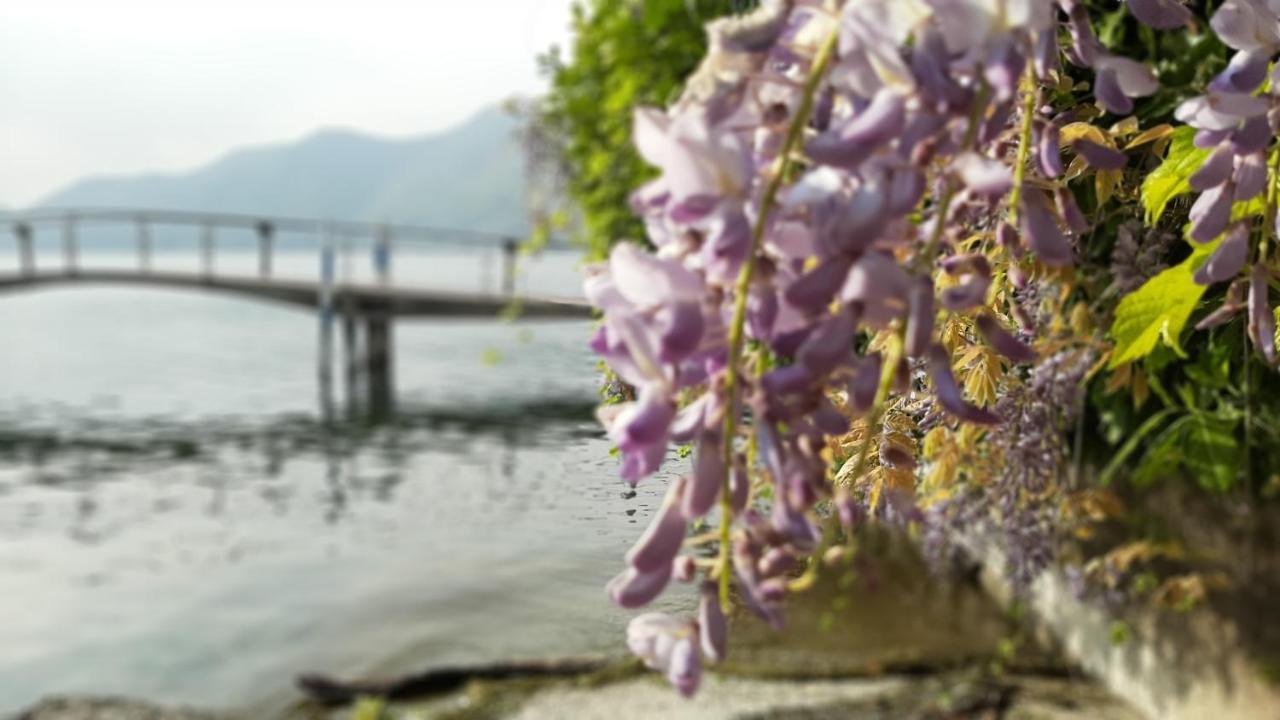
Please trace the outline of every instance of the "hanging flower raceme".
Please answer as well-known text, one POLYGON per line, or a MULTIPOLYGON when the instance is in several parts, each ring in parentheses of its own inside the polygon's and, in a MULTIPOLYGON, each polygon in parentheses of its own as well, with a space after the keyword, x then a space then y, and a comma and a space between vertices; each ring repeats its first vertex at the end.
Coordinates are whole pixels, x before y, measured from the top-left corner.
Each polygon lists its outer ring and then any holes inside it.
MULTIPOLYGON (((652 251, 620 241, 607 262, 588 271, 587 295, 604 317, 591 346, 637 392, 635 401, 602 409, 601 417, 622 456, 621 475, 634 485, 666 463, 672 443, 692 444, 692 468, 669 486, 665 499, 607 591, 616 603, 629 608, 648 604, 670 581, 705 572, 696 620, 642 614, 627 632, 632 650, 687 695, 696 689, 702 666, 727 655, 723 606, 733 594, 767 622, 780 626, 785 597, 802 585, 793 576, 797 567, 814 573, 825 545, 814 507, 839 497, 840 517, 917 517, 909 498, 866 491, 873 437, 884 465, 909 474, 917 466, 911 450, 879 431, 887 406, 908 395, 929 400, 949 423, 999 424, 1002 417, 968 398, 953 369, 953 347, 939 341, 942 320, 964 318, 970 346, 989 347, 1015 364, 1036 360, 1032 348, 1006 328, 1011 310, 993 299, 999 261, 1069 265, 1077 236, 1089 229, 1069 193, 1045 193, 1061 172, 1057 121, 1037 115, 1039 84, 1057 82, 1059 27, 1065 23, 1076 40, 1067 57, 1097 70, 1099 101, 1113 110, 1156 89, 1149 68, 1105 52, 1093 37, 1082 5, 1066 0, 774 0, 750 15, 709 26, 710 54, 679 102, 669 110, 637 109, 633 136, 640 153, 661 175, 634 193, 631 206, 644 219, 652 251), (827 440, 849 433, 853 417, 864 423, 864 439, 848 473, 853 488, 836 493, 827 440), (719 528, 700 560, 683 553, 689 524, 713 514, 719 528), (974 234, 993 240, 975 253, 968 241, 974 234), (912 373, 913 359, 928 372, 912 373)), ((1107 148, 1076 148, 1095 165, 1115 163, 1107 148)), ((1136 3, 1144 14, 1169 23, 1160 3, 1136 3)))
MULTIPOLYGON (((1209 24, 1223 42, 1236 51, 1225 69, 1210 81, 1206 94, 1184 101, 1174 113, 1177 119, 1196 129, 1195 146, 1211 151, 1189 182, 1192 190, 1200 193, 1191 208, 1188 238, 1197 244, 1220 242, 1210 257, 1195 273, 1195 281, 1205 285, 1248 278, 1249 337, 1268 363, 1276 364, 1275 323, 1267 292, 1269 272, 1263 264, 1268 240, 1277 233, 1273 202, 1269 208, 1257 261, 1251 263, 1250 233, 1247 224, 1233 221, 1241 204, 1259 199, 1269 187, 1268 149, 1280 128, 1280 97, 1276 96, 1280 67, 1271 65, 1280 50, 1280 5, 1256 0, 1226 0, 1213 14, 1209 24)), ((1188 11, 1170 0, 1129 3, 1137 19, 1159 28, 1175 27, 1186 22, 1188 11)), ((1222 309, 1199 324, 1208 327, 1230 318, 1241 306, 1230 292, 1222 309)))

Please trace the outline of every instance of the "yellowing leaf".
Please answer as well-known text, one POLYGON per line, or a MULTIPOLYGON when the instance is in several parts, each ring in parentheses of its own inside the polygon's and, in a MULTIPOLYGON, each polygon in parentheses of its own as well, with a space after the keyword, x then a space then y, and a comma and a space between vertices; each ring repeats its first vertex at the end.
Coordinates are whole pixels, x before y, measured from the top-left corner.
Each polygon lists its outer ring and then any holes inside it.
POLYGON ((1139 127, 1138 119, 1134 116, 1129 116, 1112 125, 1107 131, 1111 136, 1121 137, 1132 134, 1138 131, 1139 127))
POLYGON ((1123 149, 1127 150, 1171 136, 1174 132, 1173 127, 1167 124, 1162 124, 1151 128, 1141 133, 1130 141, 1123 149))
POLYGON ((1122 179, 1122 173, 1118 170, 1102 170, 1097 172, 1095 179, 1095 188, 1098 206, 1102 206, 1114 195, 1115 191, 1122 179))
POLYGON ((931 459, 938 455, 944 447, 950 447, 950 440, 947 436, 947 430, 944 425, 938 425, 929 431, 925 436, 922 443, 924 456, 931 459))
POLYGON ((1215 243, 1197 247, 1193 255, 1178 265, 1167 269, 1151 278, 1137 290, 1123 298, 1117 307, 1115 318, 1109 333, 1115 344, 1108 367, 1115 368, 1125 363, 1143 358, 1152 352, 1161 340, 1180 355, 1184 355, 1177 339, 1207 288, 1192 281, 1192 275, 1215 243))
POLYGON ((1163 162, 1143 180, 1141 194, 1147 225, 1154 225, 1159 219, 1170 200, 1179 195, 1191 192, 1189 178, 1200 168, 1210 151, 1195 147, 1193 140, 1195 132, 1194 128, 1183 126, 1173 131, 1168 152, 1163 162))
POLYGON ((1060 129, 1060 144, 1065 147, 1070 145, 1075 141, 1083 138, 1104 146, 1114 148, 1114 144, 1106 134, 1100 129, 1085 122, 1072 122, 1060 129))
POLYGON ((1088 337, 1092 334, 1091 320, 1088 307, 1086 303, 1081 302, 1076 304, 1071 310, 1069 323, 1073 331, 1077 337, 1088 337))
POLYGON ((1171 577, 1165 580, 1153 593, 1152 600, 1161 606, 1182 610, 1188 610, 1204 602, 1210 590, 1220 590, 1230 587, 1230 579, 1221 572, 1206 576, 1197 573, 1171 577))
POLYGON ((1065 172, 1064 180, 1070 181, 1082 175, 1089 167, 1082 156, 1077 156, 1072 159, 1065 172))
POLYGON ((1148 398, 1150 392, 1146 373, 1138 369, 1133 376, 1132 393, 1133 405, 1135 410, 1140 410, 1148 398))
POLYGON ((1113 394, 1119 390, 1128 387, 1131 381, 1132 375, 1132 364, 1126 363, 1115 368, 1108 378, 1103 392, 1108 395, 1113 394))

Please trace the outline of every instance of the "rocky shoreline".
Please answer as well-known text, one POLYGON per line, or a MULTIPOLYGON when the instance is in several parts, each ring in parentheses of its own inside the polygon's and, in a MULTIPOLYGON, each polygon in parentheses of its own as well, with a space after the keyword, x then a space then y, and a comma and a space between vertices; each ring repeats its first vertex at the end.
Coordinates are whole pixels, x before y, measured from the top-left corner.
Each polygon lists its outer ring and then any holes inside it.
MULTIPOLYGON (((496 682, 478 681, 444 696, 389 705, 379 712, 369 703, 335 710, 302 704, 284 716, 293 720, 371 720, 375 718, 426 720, 477 720, 485 718, 520 720, 640 720, 648 717, 681 720, 836 720, 879 719, 928 720, 946 718, 1020 718, 1024 720, 1140 720, 1143 716, 1087 679, 1025 675, 992 676, 977 667, 934 675, 891 675, 875 678, 771 680, 713 675, 697 698, 688 701, 674 693, 658 679, 647 675, 626 677, 599 685, 570 680, 534 681, 518 678, 496 682)), ((131 698, 48 698, 13 720, 238 720, 263 717, 247 711, 218 713, 182 708, 167 708, 131 698)))
POLYGON ((687 701, 633 659, 585 662, 578 659, 522 660, 464 670, 444 668, 391 679, 325 680, 344 690, 339 697, 300 692, 292 704, 223 711, 166 708, 130 699, 90 698, 50 698, 16 717, 25 720, 441 720, 600 718, 604 720, 627 720, 654 717, 691 720, 856 718, 1012 718, 1140 720, 1141 715, 1063 662, 1049 647, 1035 641, 1011 614, 1001 609, 971 578, 947 581, 928 572, 909 539, 868 529, 860 539, 860 549, 875 561, 858 566, 856 577, 827 572, 813 589, 792 599, 786 633, 778 635, 748 612, 733 615, 733 643, 728 661, 709 674, 698 696, 687 701), (347 702, 361 694, 390 695, 393 699, 379 711, 369 702, 347 702), (565 672, 494 672, 506 668, 570 669, 565 672), (440 678, 443 671, 449 683, 422 682, 440 678))

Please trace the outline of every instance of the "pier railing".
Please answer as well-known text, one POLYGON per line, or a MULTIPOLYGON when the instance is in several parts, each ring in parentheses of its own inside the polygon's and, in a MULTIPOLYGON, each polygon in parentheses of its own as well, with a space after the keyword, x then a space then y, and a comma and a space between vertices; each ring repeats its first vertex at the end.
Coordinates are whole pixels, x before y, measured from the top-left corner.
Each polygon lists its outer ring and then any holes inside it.
MULTIPOLYGON (((516 294, 517 240, 511 236, 411 225, 304 219, 289 217, 144 209, 50 208, 0 216, 0 224, 9 224, 17 246, 17 272, 0 271, 0 291, 14 291, 43 285, 88 282, 218 290, 315 309, 319 317, 319 371, 322 406, 326 417, 332 416, 335 326, 341 323, 348 409, 365 408, 371 416, 385 416, 393 405, 393 321, 401 317, 440 317, 501 318, 517 307, 519 319, 587 319, 592 311, 582 297, 569 295, 565 286, 538 296, 516 294), (503 259, 500 293, 459 292, 419 278, 392 283, 392 260, 398 247, 498 250, 503 259), (196 272, 175 272, 157 267, 157 229, 171 226, 189 229, 179 234, 194 241, 198 262, 196 272), (316 246, 320 263, 308 266, 320 272, 305 280, 280 277, 281 239, 286 234, 301 235, 316 246), (239 232, 243 249, 246 230, 256 249, 256 272, 219 273, 220 233, 239 232), (136 267, 107 269, 81 264, 82 230, 93 228, 93 240, 115 251, 133 249, 136 253, 136 267), (356 282, 353 272, 339 282, 338 255, 348 262, 357 246, 369 249, 373 282, 356 282), (60 259, 42 267, 39 240, 43 236, 59 240, 60 259)), ((456 274, 456 267, 436 256, 428 264, 456 274)), ((553 241, 552 249, 568 249, 567 242, 553 241)))
MULTIPOLYGON (((43 208, 22 212, 0 213, 0 224, 8 224, 17 246, 18 272, 27 276, 50 271, 74 275, 81 270, 82 232, 89 228, 114 228, 117 235, 113 244, 118 250, 121 231, 131 231, 136 255, 136 271, 143 274, 155 271, 156 228, 192 228, 199 259, 199 274, 208 277, 216 275, 221 236, 230 231, 252 234, 257 253, 256 274, 261 279, 272 279, 276 271, 280 237, 287 234, 312 238, 319 252, 351 254, 357 248, 368 250, 375 280, 386 285, 392 279, 392 260, 399 248, 453 248, 470 251, 487 250, 501 253, 501 293, 510 297, 515 291, 519 240, 511 235, 398 223, 378 223, 252 214, 132 208, 43 208), (37 239, 52 235, 60 238, 61 262, 47 269, 38 262, 37 239)), ((545 246, 552 250, 571 248, 563 239, 554 239, 545 246)))

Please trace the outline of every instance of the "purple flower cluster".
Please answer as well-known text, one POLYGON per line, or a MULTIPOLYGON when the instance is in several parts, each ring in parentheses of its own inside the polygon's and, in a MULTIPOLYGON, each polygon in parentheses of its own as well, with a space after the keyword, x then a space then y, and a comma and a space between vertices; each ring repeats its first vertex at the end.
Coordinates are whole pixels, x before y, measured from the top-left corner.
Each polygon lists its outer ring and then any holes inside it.
POLYGON ((925 556, 935 570, 943 570, 964 558, 964 547, 957 545, 956 539, 982 540, 995 536, 1004 556, 1006 576, 1016 592, 1023 592, 1056 558, 1064 535, 1059 518, 1059 492, 1069 459, 1068 433, 1083 410, 1083 382, 1096 356, 1090 351, 1062 351, 1036 364, 1025 381, 1014 384, 997 403, 997 411, 1007 421, 992 432, 987 441, 994 461, 990 481, 959 489, 954 494, 927 507, 923 524, 922 543, 925 556))
MULTIPOLYGON (((1200 194, 1191 209, 1190 239, 1200 244, 1223 238, 1206 264, 1195 274, 1195 281, 1206 285, 1246 277, 1248 285, 1248 330, 1250 339, 1271 365, 1279 360, 1275 343, 1276 325, 1267 290, 1270 273, 1260 262, 1250 262, 1250 222, 1233 218, 1233 205, 1256 199, 1266 191, 1269 179, 1267 150, 1280 128, 1280 66, 1270 67, 1280 49, 1280 4, 1269 0, 1226 0, 1215 12, 1209 23, 1219 38, 1236 52, 1225 69, 1210 82, 1206 94, 1183 102, 1175 112, 1177 119, 1197 129, 1194 141, 1199 148, 1212 150, 1202 166, 1190 179, 1191 188, 1200 194), (1269 91, 1258 92, 1265 82, 1269 91)), ((1223 307, 1200 324, 1205 327, 1224 322, 1246 305, 1239 296, 1244 285, 1235 285, 1223 307)), ((1275 233, 1273 227, 1264 228, 1264 238, 1275 233)), ((1181 24, 1169 16, 1168 23, 1181 24)))
POLYGON ((1010 421, 993 432, 990 442, 1000 453, 1001 464, 990 485, 984 488, 983 504, 997 517, 997 526, 1004 535, 1002 545, 1006 558, 1006 571, 1015 588, 1026 588, 1056 556, 1060 530, 1056 520, 1058 493, 1069 458, 1068 434, 1083 409, 1083 385, 1085 376, 1095 359, 1094 353, 1086 351, 1064 351, 1046 358, 1036 366, 1025 384, 1010 391, 998 402, 998 410, 1010 421))
POLYGON ((1123 296, 1137 289, 1150 278, 1167 268, 1164 259, 1178 238, 1172 233, 1154 228, 1144 229, 1135 220, 1120 225, 1110 259, 1111 292, 1123 296))
POLYGON ((663 613, 645 613, 633 619, 627 629, 628 647, 650 668, 663 672, 674 687, 686 696, 694 695, 700 683, 703 659, 715 663, 724 657, 727 640, 727 623, 719 604, 714 585, 703 584, 697 620, 679 619, 663 613))
MULTIPOLYGON (((937 339, 938 314, 971 314, 981 340, 1016 363, 1035 359, 1032 350, 1008 330, 988 302, 998 258, 1033 256, 1047 266, 1071 263, 1075 236, 1088 229, 1069 193, 1044 191, 1062 171, 1056 122, 1034 114, 1039 83, 1056 80, 1061 24, 1074 40, 1064 53, 1071 62, 1095 69, 1098 102, 1119 113, 1156 88, 1150 68, 1106 52, 1093 35, 1083 5, 1073 0, 766 0, 754 16, 710 25, 710 49, 697 82, 673 108, 637 110, 633 137, 641 155, 662 174, 633 194, 632 207, 643 218, 653 252, 619 242, 606 263, 588 270, 587 294, 604 318, 590 345, 637 394, 635 401, 602 409, 601 417, 622 456, 621 476, 633 485, 659 469, 672 443, 693 444, 692 471, 670 485, 665 501, 607 589, 616 603, 633 609, 652 601, 674 577, 691 580, 694 563, 681 554, 689 524, 719 508, 719 559, 710 564, 697 621, 652 614, 635 619, 629 633, 632 649, 686 694, 695 691, 703 664, 724 658, 723 607, 730 588, 755 613, 778 626, 790 570, 823 550, 814 506, 835 496, 823 450, 829 437, 847 433, 853 415, 878 423, 890 396, 927 390, 954 421, 996 425, 999 414, 969 403, 953 372, 951 355, 937 339), (992 256, 958 249, 975 232, 993 237, 992 256), (751 502, 752 485, 771 485, 771 503, 751 502), (877 351, 854 352, 876 334, 888 339, 877 351), (924 364, 928 385, 910 372, 909 360, 924 364)), ((1080 146, 1075 151, 1100 168, 1114 162, 1106 147, 1080 146)))

